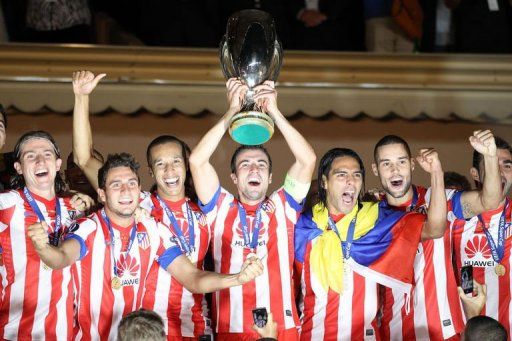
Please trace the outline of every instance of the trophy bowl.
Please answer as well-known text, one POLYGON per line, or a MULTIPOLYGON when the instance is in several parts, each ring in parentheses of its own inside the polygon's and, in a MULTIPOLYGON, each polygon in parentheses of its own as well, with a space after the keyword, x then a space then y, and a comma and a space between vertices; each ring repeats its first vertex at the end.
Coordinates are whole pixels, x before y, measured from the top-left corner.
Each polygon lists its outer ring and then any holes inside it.
POLYGON ((229 132, 233 140, 244 145, 261 145, 270 139, 274 131, 274 123, 269 115, 259 110, 253 99, 254 92, 253 88, 267 80, 276 81, 282 62, 282 48, 277 36, 274 20, 268 13, 258 10, 251 9, 237 12, 230 17, 227 24, 226 32, 220 44, 220 59, 223 72, 227 79, 234 77, 238 78, 250 88, 244 99, 241 111, 233 116, 230 123, 229 132))

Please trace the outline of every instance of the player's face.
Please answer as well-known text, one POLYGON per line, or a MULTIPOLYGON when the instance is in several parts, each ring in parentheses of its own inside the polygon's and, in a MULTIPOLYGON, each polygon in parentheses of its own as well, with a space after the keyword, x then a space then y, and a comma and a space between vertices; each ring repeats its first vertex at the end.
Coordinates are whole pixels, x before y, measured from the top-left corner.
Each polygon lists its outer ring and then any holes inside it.
POLYGON ((140 192, 140 188, 137 175, 128 167, 116 167, 109 170, 106 179, 105 189, 98 189, 98 194, 100 198, 105 204, 105 208, 109 217, 122 219, 131 218, 139 204, 140 192))
POLYGON ((401 144, 390 144, 379 147, 377 151, 377 164, 374 163, 372 166, 374 174, 380 178, 381 184, 386 193, 396 199, 404 197, 407 194, 411 187, 411 178, 414 167, 414 163, 408 155, 405 147, 401 144))
POLYGON ((333 161, 327 178, 323 176, 323 186, 326 190, 327 194, 327 202, 330 213, 337 214, 341 213, 346 214, 350 213, 357 202, 363 183, 363 174, 361 169, 357 160, 349 156, 343 156, 337 158, 333 161))
POLYGON ((150 152, 151 162, 151 173, 157 185, 159 195, 168 200, 177 201, 185 197, 186 166, 184 158, 182 154, 182 149, 180 145, 173 142, 162 144, 153 147, 150 152))
POLYGON ((53 191, 56 174, 60 169, 62 160, 57 157, 52 143, 46 139, 40 138, 31 138, 22 144, 20 151, 20 157, 19 161, 15 162, 14 166, 18 174, 22 175, 29 190, 38 193, 49 191, 53 191))
MULTIPOLYGON (((512 156, 510 152, 506 149, 498 149, 497 153, 499 164, 499 168, 501 177, 502 185, 503 196, 505 197, 510 191, 512 187, 512 156)), ((480 165, 480 174, 483 182, 485 176, 483 160, 480 165)))
POLYGON ((235 174, 231 174, 232 179, 237 187, 240 198, 244 203, 253 204, 258 203, 264 199, 272 177, 270 173, 269 162, 267 155, 263 151, 255 149, 257 150, 245 150, 238 155, 236 161, 236 170, 235 174))

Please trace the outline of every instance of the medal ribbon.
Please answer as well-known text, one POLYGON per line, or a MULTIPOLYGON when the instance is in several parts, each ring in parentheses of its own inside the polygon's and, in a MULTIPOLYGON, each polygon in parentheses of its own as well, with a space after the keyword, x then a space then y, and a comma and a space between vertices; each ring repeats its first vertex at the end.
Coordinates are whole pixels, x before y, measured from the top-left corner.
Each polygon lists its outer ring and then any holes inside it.
POLYGON ((346 241, 342 241, 341 236, 339 232, 335 223, 330 215, 329 214, 328 222, 329 226, 336 234, 340 240, 341 241, 343 254, 345 259, 349 259, 350 255, 351 247, 353 243, 355 229, 357 218, 357 213, 351 221, 348 228, 347 235, 347 239, 346 241))
POLYGON ((260 203, 256 211, 256 215, 254 223, 254 227, 253 231, 252 240, 250 239, 248 222, 247 221, 247 217, 245 209, 242 204, 238 202, 239 213, 239 217, 243 235, 244 241, 244 247, 248 247, 252 250, 255 250, 257 247, 259 233, 261 225, 262 218, 261 209, 263 202, 260 203))
POLYGON ((488 229, 486 226, 482 216, 478 214, 478 218, 481 224, 485 234, 488 241, 489 246, 491 249, 493 259, 496 263, 500 263, 504 255, 504 239, 506 223, 506 213, 510 200, 506 199, 505 205, 502 213, 500 217, 498 228, 498 236, 497 245, 492 237, 488 229))
MULTIPOLYGON (((104 209, 102 209, 101 212, 102 217, 106 224, 107 225, 110 237, 111 253, 110 251, 113 264, 114 274, 117 278, 118 276, 117 261, 115 257, 115 241, 113 229, 109 219, 106 214, 104 209)), ((129 254, 130 251, 136 236, 136 230, 137 226, 135 222, 131 230, 130 237, 127 249, 124 253, 129 254)))
MULTIPOLYGON (((54 246, 58 246, 60 237, 61 224, 62 224, 61 208, 59 202, 59 198, 55 198, 56 203, 55 212, 56 210, 55 222, 55 226, 53 230, 53 237, 51 233, 48 233, 49 239, 50 244, 54 246)), ((23 191, 26 198, 33 211, 35 212, 40 222, 46 222, 44 216, 38 206, 35 200, 31 194, 27 187, 24 187, 23 191)), ((49 228, 51 228, 51 223, 47 223, 49 228)))
POLYGON ((170 221, 178 238, 181 248, 189 257, 195 249, 194 221, 192 211, 186 202, 187 218, 189 236, 189 242, 187 242, 186 238, 182 230, 173 213, 169 208, 165 202, 156 194, 156 198, 158 199, 161 206, 164 210, 170 221))

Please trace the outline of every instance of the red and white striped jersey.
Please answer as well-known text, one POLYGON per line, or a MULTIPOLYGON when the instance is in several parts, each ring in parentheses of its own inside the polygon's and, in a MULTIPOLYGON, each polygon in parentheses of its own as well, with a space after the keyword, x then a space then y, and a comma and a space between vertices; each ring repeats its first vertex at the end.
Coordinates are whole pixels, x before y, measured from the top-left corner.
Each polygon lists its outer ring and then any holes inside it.
MULTIPOLYGON (((281 187, 262 203, 261 225, 255 253, 261 259, 264 266, 263 274, 247 284, 222 290, 214 294, 214 313, 218 333, 245 333, 254 336, 252 310, 257 307, 265 307, 272 312, 280 330, 296 328, 299 324, 292 285, 292 278, 294 254, 294 227, 302 207, 281 187)), ((250 251, 244 245, 244 239, 240 223, 238 203, 234 196, 223 189, 219 188, 211 202, 201 207, 206 214, 213 233, 212 244, 215 271, 219 273, 230 274, 239 272, 243 263, 250 251)), ((246 211, 249 231, 252 237, 257 206, 243 205, 246 211)))
MULTIPOLYGON (((487 285, 487 293, 486 304, 482 313, 497 320, 510 332, 512 324, 511 292, 512 288, 512 270, 511 266, 512 230, 511 226, 512 222, 511 205, 509 204, 505 216, 505 241, 504 245, 505 251, 501 264, 505 267, 506 271, 505 276, 498 276, 495 272, 495 266, 498 264, 493 260, 490 246, 477 216, 469 220, 456 220, 454 227, 454 238, 455 250, 458 278, 460 278, 460 267, 467 265, 473 265, 473 278, 480 283, 487 285)), ((504 207, 502 206, 497 209, 483 213, 482 217, 494 241, 497 242, 498 238, 498 229, 499 223, 504 207)), ((461 217, 460 213, 456 216, 461 217)))
MULTIPOLYGON (((154 310, 164 319, 166 334, 170 336, 195 337, 206 334, 211 334, 211 322, 208 316, 208 307, 203 294, 193 294, 186 289, 156 262, 152 267, 146 283, 146 292, 143 299, 143 308, 154 310)), ((210 232, 205 216, 196 204, 185 198, 177 202, 165 201, 174 216, 189 243, 190 237, 188 222, 187 205, 191 208, 194 230, 194 250, 189 257, 190 261, 202 270, 205 256, 208 250, 210 239, 210 232)), ((147 195, 139 205, 150 213, 152 217, 169 229, 174 238, 178 238, 168 216, 165 212, 155 194, 144 193, 147 195)), ((186 253, 183 247, 181 252, 186 253)))
POLYGON ((327 293, 315 276, 311 274, 310 261, 310 252, 317 240, 316 238, 306 244, 304 259, 304 263, 296 262, 296 270, 301 273, 301 299, 299 303, 299 308, 302 313, 301 320, 300 340, 333 340, 378 340, 377 315, 379 308, 379 301, 378 284, 354 272, 348 264, 343 265, 350 268, 344 273, 349 277, 345 280, 351 285, 346 285, 344 291, 341 295, 329 288, 327 293))
MULTIPOLYGON (((70 267, 60 270, 53 270, 43 264, 35 250, 26 230, 29 226, 39 221, 38 217, 26 200, 22 190, 5 192, 0 194, 0 277, 1 282, 0 311, 0 339, 13 340, 71 340, 73 333, 73 290, 70 267)), ((54 228, 56 209, 55 200, 48 200, 31 193, 46 221, 51 223, 51 228, 54 228)), ((77 213, 69 204, 69 200, 59 198, 62 220, 62 232, 72 225, 77 213)))
MULTIPOLYGON (((440 340, 447 339, 462 332, 464 328, 464 319, 452 262, 452 224, 454 217, 451 211, 452 203, 451 199, 455 192, 447 189, 448 207, 448 219, 450 224, 442 238, 424 241, 419 244, 414 263, 414 282, 411 308, 408 315, 406 311, 405 296, 388 288, 384 289, 381 335, 383 339, 402 340, 440 340)), ((412 210, 419 212, 426 213, 430 195, 430 188, 428 192, 424 187, 415 186, 418 200, 412 210)))
POLYGON ((117 327, 122 317, 128 313, 140 308, 147 275, 157 256, 166 260, 165 269, 182 251, 173 243, 169 235, 162 235, 167 229, 158 225, 153 219, 146 219, 142 222, 137 224, 136 233, 132 247, 127 252, 132 226, 122 227, 111 222, 114 235, 114 258, 112 253, 112 244, 108 227, 100 212, 96 212, 87 218, 79 221, 79 228, 67 238, 75 238, 81 245, 81 252, 80 259, 72 267, 72 272, 76 293, 77 320, 78 324, 74 339, 81 340, 115 340, 117 335, 117 327), (118 270, 119 288, 111 284, 114 277, 114 259, 118 270))

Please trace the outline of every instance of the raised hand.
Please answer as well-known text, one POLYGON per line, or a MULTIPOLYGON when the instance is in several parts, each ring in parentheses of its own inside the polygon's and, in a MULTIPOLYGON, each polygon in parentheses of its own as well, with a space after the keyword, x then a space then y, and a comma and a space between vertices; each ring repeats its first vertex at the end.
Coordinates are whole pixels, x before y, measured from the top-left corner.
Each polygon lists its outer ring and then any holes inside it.
POLYGON ((74 72, 72 77, 73 89, 75 95, 89 95, 95 88, 100 80, 107 75, 103 73, 95 76, 92 72, 88 71, 78 71, 74 72))
POLYGON ((442 172, 442 166, 438 154, 436 150, 432 148, 427 148, 425 149, 421 149, 416 159, 418 163, 422 168, 422 169, 431 174, 434 172, 442 172))
POLYGON ((37 252, 43 250, 49 246, 49 237, 47 232, 48 228, 46 222, 39 222, 29 226, 27 234, 31 240, 37 252))
POLYGON ((249 254, 247 258, 243 264, 240 272, 237 277, 239 284, 242 285, 248 282, 253 280, 257 277, 263 273, 263 265, 260 259, 253 254, 249 254))
POLYGON ((473 132, 473 136, 470 136, 469 139, 470 143, 475 150, 479 153, 485 156, 497 156, 497 148, 495 142, 494 136, 490 130, 478 130, 473 132))
POLYGON ((76 191, 70 201, 70 203, 73 209, 83 212, 85 212, 91 208, 94 204, 94 200, 89 196, 85 194, 77 192, 76 191))
POLYGON ((275 89, 273 81, 265 81, 264 83, 255 87, 254 90, 255 92, 254 99, 257 105, 265 112, 269 114, 273 117, 274 113, 278 112, 277 101, 277 92, 275 89))
POLYGON ((245 97, 246 92, 248 91, 248 87, 242 83, 239 79, 235 78, 231 78, 226 82, 227 92, 227 98, 229 109, 238 112, 240 111, 245 97))

